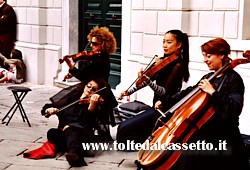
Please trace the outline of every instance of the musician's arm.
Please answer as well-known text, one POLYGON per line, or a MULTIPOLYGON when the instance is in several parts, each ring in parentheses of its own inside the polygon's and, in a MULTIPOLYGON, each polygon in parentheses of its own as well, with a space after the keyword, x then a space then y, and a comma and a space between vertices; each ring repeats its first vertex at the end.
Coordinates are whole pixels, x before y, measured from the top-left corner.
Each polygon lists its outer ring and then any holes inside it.
POLYGON ((45 113, 51 115, 56 114, 59 110, 59 109, 52 107, 51 107, 47 109, 46 108, 45 113))
POLYGON ((164 95, 166 91, 165 88, 154 83, 153 82, 149 77, 146 77, 145 83, 154 91, 157 95, 162 96, 164 95))

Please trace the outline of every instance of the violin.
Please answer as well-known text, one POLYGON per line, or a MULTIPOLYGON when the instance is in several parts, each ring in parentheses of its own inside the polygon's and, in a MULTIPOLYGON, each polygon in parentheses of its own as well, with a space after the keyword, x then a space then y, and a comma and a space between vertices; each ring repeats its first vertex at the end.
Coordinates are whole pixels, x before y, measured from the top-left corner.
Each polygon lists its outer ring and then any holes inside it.
MULTIPOLYGON (((65 106, 60 108, 61 109, 58 109, 57 113, 62 111, 63 110, 64 110, 69 107, 77 103, 82 104, 89 104, 90 102, 90 100, 91 96, 88 96, 84 98, 81 98, 65 106)), ((97 93, 107 88, 108 87, 104 87, 100 89, 93 93, 92 95, 97 93)), ((43 115, 47 118, 48 118, 52 115, 50 114, 46 113, 43 115)), ((99 101, 102 105, 104 101, 104 100, 103 98, 99 98, 99 101)))
MULTIPOLYGON (((91 96, 88 96, 90 97, 80 99, 79 102, 79 104, 90 104, 90 102, 91 96)), ((98 101, 99 103, 103 104, 104 102, 104 100, 101 96, 98 101)))
MULTIPOLYGON (((151 135, 144 143, 147 146, 149 143, 149 148, 156 144, 161 146, 164 144, 165 149, 157 150, 145 150, 141 149, 138 153, 137 162, 135 162, 139 165, 143 165, 149 169, 166 170, 172 167, 173 165, 178 159, 182 152, 181 150, 168 150, 168 147, 171 147, 171 144, 176 143, 182 144, 187 142, 194 132, 202 127, 213 115, 215 111, 213 107, 210 102, 210 97, 207 93, 203 91, 198 87, 197 87, 191 91, 191 92, 178 102, 165 113, 164 114, 165 116, 158 117, 157 125, 162 124, 162 126, 157 127, 155 131, 151 135), (168 114, 174 114, 166 123, 166 119, 164 119, 168 114)), ((207 79, 210 81, 228 69, 233 68, 240 64, 250 63, 250 51, 247 51, 242 54, 246 59, 242 58, 236 59, 226 64, 220 69, 207 79)))
POLYGON ((131 88, 134 83, 135 83, 137 87, 141 87, 142 86, 142 82, 145 80, 145 76, 149 77, 150 78, 156 73, 164 67, 169 64, 173 61, 177 59, 179 57, 175 54, 171 54, 170 56, 164 58, 157 62, 153 62, 152 64, 152 61, 158 56, 156 55, 155 55, 147 66, 144 71, 140 72, 139 73, 137 79, 127 88, 126 92, 131 88))
POLYGON ((145 79, 144 77, 146 76, 150 78, 157 72, 167 65, 171 63, 173 61, 177 59, 179 57, 175 54, 171 54, 170 56, 164 58, 159 61, 154 63, 147 69, 141 74, 140 73, 136 82, 136 86, 139 87, 143 84, 142 83, 145 79))
POLYGON ((80 60, 83 60, 91 57, 96 54, 100 54, 100 51, 89 51, 91 52, 87 51, 83 51, 76 54, 72 55, 67 55, 65 56, 61 59, 59 59, 59 63, 62 64, 66 59, 71 58, 72 58, 73 61, 76 62, 80 60))

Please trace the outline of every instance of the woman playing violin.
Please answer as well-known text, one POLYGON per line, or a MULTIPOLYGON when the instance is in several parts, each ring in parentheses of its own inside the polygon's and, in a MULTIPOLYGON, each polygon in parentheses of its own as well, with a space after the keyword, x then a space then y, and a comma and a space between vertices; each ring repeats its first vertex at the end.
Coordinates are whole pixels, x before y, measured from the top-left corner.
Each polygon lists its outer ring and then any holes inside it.
POLYGON ((156 108, 162 107, 166 109, 181 99, 197 86, 202 90, 207 93, 210 97, 211 104, 215 111, 211 118, 199 129, 192 135, 188 141, 188 145, 190 143, 204 142, 211 145, 212 144, 215 149, 209 150, 191 150, 183 151, 180 157, 171 169, 194 170, 228 169, 239 169, 243 170, 247 169, 248 163, 248 159, 245 153, 243 140, 242 139, 239 128, 239 117, 243 108, 244 86, 242 78, 237 72, 230 68, 220 74, 209 83, 208 78, 221 68, 227 63, 231 61, 229 57, 230 51, 230 46, 223 38, 217 38, 204 43, 201 47, 203 58, 204 61, 212 72, 205 75, 196 86, 187 88, 188 89, 182 91, 171 97, 169 97, 163 101, 156 103, 156 108), (222 149, 220 145, 223 141, 226 146, 222 149))
POLYGON ((47 137, 49 142, 55 145, 56 152, 66 152, 65 156, 68 162, 72 166, 82 166, 87 165, 83 159, 84 153, 82 146, 82 142, 93 142, 94 138, 94 133, 93 129, 96 125, 96 121, 98 114, 102 113, 103 100, 100 94, 95 93, 99 89, 106 87, 106 83, 104 80, 97 77, 95 77, 86 83, 82 83, 77 89, 77 91, 75 94, 68 96, 67 103, 80 99, 80 103, 77 103, 61 111, 57 108, 55 103, 51 105, 47 105, 47 108, 43 108, 42 112, 46 112, 43 114, 57 115, 59 120, 58 128, 54 128, 50 129, 47 133, 47 137), (90 102, 84 102, 86 98, 90 102))
MULTIPOLYGON (((65 60, 69 67, 69 72, 71 76, 73 76, 81 81, 85 81, 90 77, 94 76, 99 77, 103 79, 107 82, 109 77, 110 71, 110 62, 109 55, 114 52, 115 52, 116 48, 116 40, 112 32, 111 33, 107 27, 101 27, 95 26, 90 32, 87 37, 89 42, 90 42, 90 46, 92 50, 90 53, 85 53, 88 54, 92 53, 94 55, 90 56, 87 56, 85 61, 81 63, 80 67, 78 68, 74 67, 72 63, 72 59, 70 58, 65 57, 65 60)), ((109 117, 109 119, 106 119, 105 122, 108 126, 110 123, 113 127, 115 124, 113 112, 113 107, 117 106, 117 102, 111 90, 109 85, 108 84, 108 89, 106 94, 102 97, 106 100, 107 105, 106 110, 106 117, 109 117)), ((101 132, 104 136, 108 136, 108 132, 99 130, 99 135, 101 132)), ((104 128, 108 130, 109 127, 104 128)), ((110 135, 109 134, 109 138, 112 139, 110 135)), ((66 77, 68 77, 67 74, 66 77)), ((84 55, 83 58, 85 57, 84 55)))
MULTIPOLYGON (((148 85, 154 90, 154 94, 153 105, 157 101, 163 98, 164 95, 172 95, 176 93, 181 89, 183 81, 187 82, 189 78, 189 72, 188 68, 189 58, 189 43, 187 34, 186 34, 179 30, 171 30, 166 32, 163 38, 163 46, 164 55, 161 59, 167 58, 173 54, 177 55, 178 58, 159 70, 159 71, 150 78, 146 77, 142 83, 142 87, 135 87, 121 93, 120 98, 124 96, 130 95, 136 91, 148 85), (155 80, 156 84, 152 83, 153 80, 155 80)), ((121 123, 118 128, 117 137, 117 141, 125 144, 127 140, 133 140, 136 142, 144 142, 146 138, 150 135, 154 126, 155 122, 160 115, 157 111, 151 108, 140 114, 136 116, 121 123)), ((141 74, 141 72, 138 73, 141 74)))
MULTIPOLYGON (((110 69, 110 65, 109 54, 115 52, 116 48, 116 40, 113 34, 114 33, 111 33, 107 27, 99 27, 97 26, 92 29, 87 37, 92 51, 90 52, 86 52, 86 54, 82 56, 80 54, 79 58, 85 59, 84 63, 80 67, 78 70, 72 63, 71 59, 66 56, 65 55, 64 59, 69 67, 69 73, 73 76, 82 81, 86 79, 90 76, 98 76, 102 78, 106 81, 108 82, 108 80, 110 69)), ((78 58, 75 58, 75 60, 78 60, 78 58)))

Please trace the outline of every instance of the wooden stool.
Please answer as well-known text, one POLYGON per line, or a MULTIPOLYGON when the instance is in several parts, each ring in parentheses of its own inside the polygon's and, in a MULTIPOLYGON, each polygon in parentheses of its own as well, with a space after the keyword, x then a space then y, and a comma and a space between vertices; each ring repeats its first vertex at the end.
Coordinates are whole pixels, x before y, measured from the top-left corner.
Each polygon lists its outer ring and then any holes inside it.
POLYGON ((21 114, 23 121, 24 123, 25 121, 26 120, 29 126, 30 127, 31 127, 30 123, 26 114, 22 105, 22 103, 21 103, 24 98, 29 91, 31 91, 31 89, 26 87, 18 86, 11 86, 6 88, 9 90, 11 90, 14 96, 16 101, 8 112, 4 117, 2 120, 3 123, 4 121, 8 116, 11 112, 12 110, 12 113, 9 118, 6 124, 6 126, 8 125, 13 116, 17 109, 18 107, 21 114), (19 93, 21 94, 18 94, 19 93))

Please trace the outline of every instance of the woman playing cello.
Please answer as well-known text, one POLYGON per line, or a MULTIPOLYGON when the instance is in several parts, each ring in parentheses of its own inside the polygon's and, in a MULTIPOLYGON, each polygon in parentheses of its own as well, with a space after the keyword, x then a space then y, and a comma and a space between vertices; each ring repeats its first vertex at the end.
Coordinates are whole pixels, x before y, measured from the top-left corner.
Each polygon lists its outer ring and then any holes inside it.
MULTIPOLYGON (((244 144, 239 129, 239 117, 243 107, 244 87, 243 80, 237 72, 230 68, 215 77, 210 83, 207 78, 214 74, 213 72, 206 74, 197 85, 198 87, 210 96, 211 104, 215 112, 209 120, 189 138, 188 143, 204 142, 213 146, 213 147, 218 149, 206 150, 207 149, 199 150, 184 150, 179 158, 171 168, 175 170, 179 169, 184 170, 190 170, 232 169, 239 169, 243 170, 247 169, 248 163, 248 159, 244 150, 244 144), (221 148, 220 144, 224 142, 227 147, 221 148)), ((204 43, 201 47, 203 57, 205 62, 210 70, 217 71, 231 60, 228 56, 230 53, 230 46, 223 38, 217 38, 204 43)), ((163 101, 156 103, 155 107, 158 108, 161 106, 166 108, 175 103, 189 93, 194 87, 190 87, 163 101)))

